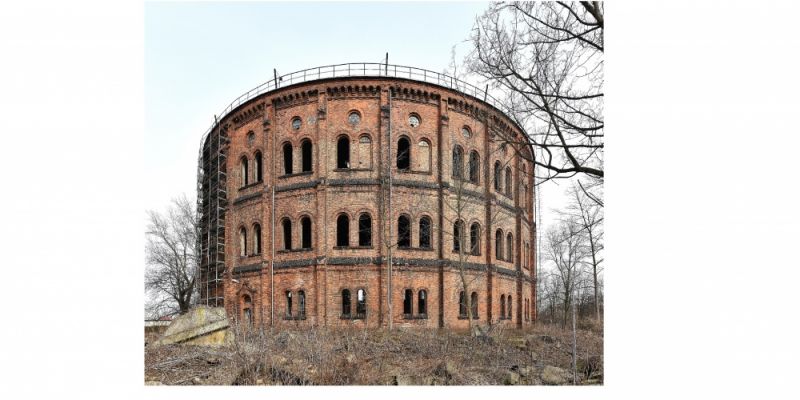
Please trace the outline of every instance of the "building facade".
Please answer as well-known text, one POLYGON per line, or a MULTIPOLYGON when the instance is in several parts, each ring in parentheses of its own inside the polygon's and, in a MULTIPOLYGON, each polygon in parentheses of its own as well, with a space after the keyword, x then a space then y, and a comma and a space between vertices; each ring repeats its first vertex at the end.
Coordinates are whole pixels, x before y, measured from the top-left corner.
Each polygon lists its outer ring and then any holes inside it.
POLYGON ((237 100, 204 137, 199 161, 198 190, 202 256, 199 280, 202 304, 225 307, 229 315, 255 325, 296 326, 337 326, 467 328, 469 312, 477 322, 523 327, 535 321, 535 239, 532 150, 522 130, 476 91, 468 92, 455 80, 425 78, 389 71, 393 66, 379 65, 369 74, 365 64, 363 77, 350 72, 336 78, 303 71, 277 79, 237 100))

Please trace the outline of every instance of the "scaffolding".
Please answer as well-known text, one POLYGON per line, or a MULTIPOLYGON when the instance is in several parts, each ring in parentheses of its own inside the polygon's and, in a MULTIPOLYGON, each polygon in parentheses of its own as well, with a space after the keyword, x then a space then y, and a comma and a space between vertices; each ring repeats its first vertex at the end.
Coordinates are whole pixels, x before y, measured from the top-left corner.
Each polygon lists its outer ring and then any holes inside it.
POLYGON ((197 188, 199 239, 201 252, 197 280, 200 293, 199 303, 209 306, 220 307, 224 306, 223 279, 225 268, 225 215, 227 204, 227 172, 226 167, 228 138, 215 115, 215 128, 211 129, 204 138, 198 158, 197 188))

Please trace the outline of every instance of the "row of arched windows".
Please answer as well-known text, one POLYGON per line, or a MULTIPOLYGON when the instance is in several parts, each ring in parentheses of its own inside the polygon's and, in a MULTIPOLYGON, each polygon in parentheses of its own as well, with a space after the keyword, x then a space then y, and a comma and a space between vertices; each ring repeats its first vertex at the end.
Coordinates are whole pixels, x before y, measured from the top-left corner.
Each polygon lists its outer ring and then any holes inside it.
POLYGON ((260 224, 256 223, 252 225, 252 245, 248 240, 248 230, 243 226, 239 228, 239 254, 241 258, 249 255, 256 255, 260 254, 262 250, 261 241, 261 228, 260 224), (251 253, 247 253, 249 249, 251 253))
POLYGON ((405 319, 409 319, 418 318, 423 319, 427 318, 427 309, 428 299, 427 292, 424 288, 417 291, 417 295, 414 297, 414 290, 409 288, 404 290, 403 294, 403 315, 405 319), (413 307, 415 297, 416 297, 417 311, 415 316, 413 307))
MULTIPOLYGON (((459 318, 467 318, 467 303, 464 291, 459 292, 459 318)), ((473 320, 478 318, 478 296, 477 292, 472 292, 470 296, 471 310, 473 320)))
POLYGON ((341 294, 342 305, 341 312, 341 318, 350 319, 364 319, 366 316, 366 293, 364 289, 358 289, 356 293, 355 304, 355 314, 352 313, 353 309, 352 306, 351 291, 348 289, 342 289, 341 294))
POLYGON ((512 319, 512 296, 503 294, 500 298, 500 319, 512 319))
POLYGON ((285 293, 285 298, 286 312, 285 317, 288 319, 305 319, 306 313, 306 298, 304 290, 300 290, 295 293, 288 290, 285 293))
POLYGON ((261 151, 256 151, 254 155, 253 170, 252 172, 250 166, 250 161, 247 155, 243 155, 240 159, 240 187, 244 187, 252 183, 258 183, 263 181, 263 164, 261 151))
POLYGON ((495 160, 494 169, 494 191, 501 193, 505 193, 507 197, 512 197, 513 183, 512 172, 510 167, 505 167, 505 179, 503 179, 503 170, 500 162, 495 160))
POLYGON ((524 301, 524 308, 525 306, 524 315, 525 321, 530 321, 532 318, 532 316, 530 304, 530 300, 526 298, 524 301))
MULTIPOLYGON (((304 139, 301 143, 300 147, 301 149, 301 173, 313 172, 313 149, 311 141, 308 139, 304 139)), ((290 175, 294 173, 293 168, 293 147, 291 143, 286 142, 282 145, 283 165, 283 175, 290 175)))
POLYGON ((506 235, 505 240, 505 247, 503 242, 504 238, 503 233, 501 229, 498 229, 495 234, 495 256, 497 260, 502 260, 510 262, 513 262, 513 236, 510 232, 506 235))
MULTIPOLYGON (((311 218, 307 216, 302 216, 300 220, 301 239, 299 249, 312 249, 312 227, 311 218)), ((290 250, 294 249, 292 241, 293 241, 292 228, 292 219, 285 217, 281 220, 282 234, 282 250, 290 250)))

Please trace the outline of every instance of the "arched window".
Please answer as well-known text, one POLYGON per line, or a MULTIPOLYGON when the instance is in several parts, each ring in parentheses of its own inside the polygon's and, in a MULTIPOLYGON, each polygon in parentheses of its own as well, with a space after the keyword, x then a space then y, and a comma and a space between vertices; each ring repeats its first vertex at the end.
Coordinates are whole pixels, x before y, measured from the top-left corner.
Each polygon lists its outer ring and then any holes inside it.
POLYGON ((453 229, 453 251, 458 252, 461 250, 461 245, 463 241, 464 232, 463 225, 463 221, 458 221, 454 222, 453 229))
POLYGON ((429 172, 431 169, 431 154, 430 143, 426 140, 419 140, 418 147, 418 152, 416 157, 417 161, 417 169, 422 172, 429 172))
POLYGON ((312 225, 310 217, 306 216, 301 218, 301 249, 308 249, 312 248, 312 225))
POLYGON ((350 293, 349 289, 343 289, 341 294, 342 300, 342 316, 350 316, 351 314, 351 302, 350 293))
POLYGON ((337 142, 337 168, 343 169, 350 168, 350 144, 348 136, 341 136, 337 142))
POLYGON ((424 216, 420 218, 419 227, 419 247, 427 249, 431 247, 431 220, 428 216, 424 216))
POLYGON ((241 157, 240 162, 241 185, 243 187, 248 185, 249 183, 249 163, 247 157, 241 157))
POLYGON ((349 217, 345 214, 340 214, 337 219, 337 243, 336 241, 338 247, 349 247, 349 217))
POLYGON ((463 150, 461 146, 457 145, 453 148, 452 159, 452 176, 455 178, 463 178, 463 150))
POLYGON ((285 292, 286 304, 286 316, 291 318, 292 314, 292 293, 291 291, 287 291, 285 292))
POLYGON ((467 317, 467 308, 465 294, 462 290, 459 294, 459 316, 462 317, 467 317))
POLYGON ((500 319, 504 319, 506 315, 505 309, 506 311, 505 303, 506 305, 505 296, 506 295, 502 294, 500 300, 500 319))
POLYGON ((495 237, 495 250, 496 254, 495 255, 497 260, 503 260, 503 253, 504 249, 503 244, 503 235, 502 231, 498 229, 496 232, 495 237))
POLYGON ((410 143, 409 139, 405 137, 401 137, 398 141, 397 148, 397 169, 402 171, 410 169, 411 156, 410 151, 410 143))
POLYGON ((512 296, 509 294, 507 298, 507 317, 508 319, 512 319, 512 296))
POLYGON ((412 308, 413 302, 413 293, 412 289, 404 289, 403 309, 403 313, 407 319, 411 316, 413 312, 412 308))
POLYGON ((474 319, 478 319, 478 296, 477 292, 472 292, 471 297, 471 301, 472 315, 474 319))
POLYGON ((480 180, 480 158, 478 152, 473 150, 470 154, 469 161, 468 166, 469 164, 469 181, 475 184, 479 184, 480 180))
POLYGON ((364 169, 372 169, 372 143, 371 138, 367 135, 363 135, 359 137, 358 152, 358 164, 359 168, 364 169))
POLYGON ((312 145, 311 141, 306 139, 302 141, 301 146, 301 172, 312 172, 313 168, 313 164, 312 145))
POLYGON ((242 296, 242 316, 244 321, 249 325, 253 325, 252 310, 252 301, 249 295, 246 294, 242 296))
POLYGON ((262 155, 260 151, 255 152, 255 164, 256 182, 262 182, 263 180, 263 162, 262 155))
POLYGON ((480 226, 476 221, 470 227, 470 251, 472 255, 480 255, 480 226))
POLYGON ((298 316, 302 318, 306 317, 305 316, 305 303, 306 299, 305 298, 305 294, 303 290, 298 291, 298 316))
POLYGON ((292 250, 292 231, 291 220, 288 218, 284 218, 282 221, 284 250, 292 250))
POLYGON ((506 195, 510 197, 512 196, 512 189, 513 191, 512 184, 513 186, 512 172, 510 167, 506 167, 505 174, 505 183, 506 195))
POLYGON ((241 227, 239 231, 239 240, 240 256, 244 258, 247 254, 247 232, 245 228, 241 227))
POLYGON ((500 192, 502 187, 501 176, 501 166, 499 161, 496 161, 494 165, 494 187, 495 191, 500 192))
POLYGON ((514 257, 513 256, 513 237, 510 231, 507 235, 506 240, 506 261, 511 262, 513 262, 514 257))
POLYGON ((292 174, 293 170, 293 152, 292 145, 288 142, 283 145, 282 149, 283 155, 283 163, 284 175, 288 175, 292 174))
POLYGON ((371 224, 371 216, 367 213, 363 213, 359 216, 358 227, 359 246, 371 246, 372 229, 371 224))
POLYGON ((407 248, 411 246, 411 232, 410 221, 409 217, 405 215, 401 215, 398 219, 398 236, 397 243, 398 247, 403 248, 407 248))
POLYGON ((261 254, 261 228, 259 224, 255 224, 253 228, 253 233, 254 245, 253 254, 261 254))
POLYGON ((423 315, 423 316, 427 315, 427 294, 426 290, 419 290, 418 295, 418 308, 417 310, 418 314, 423 315))
POLYGON ((364 289, 358 289, 357 294, 357 302, 356 313, 359 318, 363 318, 365 316, 367 308, 366 307, 366 294, 364 289))

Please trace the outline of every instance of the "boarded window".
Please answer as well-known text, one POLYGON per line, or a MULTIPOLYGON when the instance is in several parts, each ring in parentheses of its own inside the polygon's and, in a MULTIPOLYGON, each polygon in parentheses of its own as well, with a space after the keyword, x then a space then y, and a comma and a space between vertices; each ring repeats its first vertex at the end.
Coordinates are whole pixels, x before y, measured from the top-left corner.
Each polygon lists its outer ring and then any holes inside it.
POLYGON ((430 143, 426 140, 421 140, 418 144, 418 154, 416 158, 416 170, 423 172, 431 172, 431 154, 430 143))
POLYGON ((364 169, 372 169, 372 142, 370 137, 366 135, 362 135, 359 139, 358 150, 358 167, 364 169))
POLYGON ((472 317, 474 318, 478 318, 478 296, 477 292, 472 292, 471 297, 471 301, 472 317))
POLYGON ((244 257, 245 256, 247 255, 247 235, 246 230, 243 226, 239 231, 239 240, 240 256, 244 257))
POLYGON ((260 254, 261 252, 261 228, 259 224, 255 224, 253 230, 254 247, 253 252, 255 254, 260 254))
POLYGON ((249 183, 249 165, 248 160, 246 157, 242 157, 240 161, 240 164, 241 186, 247 186, 249 183))

